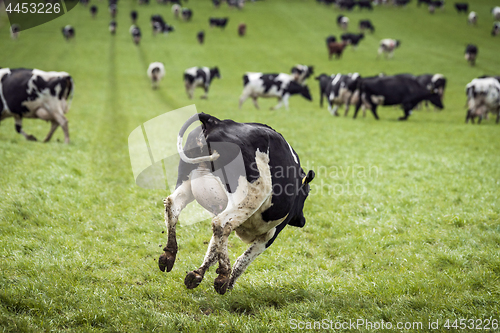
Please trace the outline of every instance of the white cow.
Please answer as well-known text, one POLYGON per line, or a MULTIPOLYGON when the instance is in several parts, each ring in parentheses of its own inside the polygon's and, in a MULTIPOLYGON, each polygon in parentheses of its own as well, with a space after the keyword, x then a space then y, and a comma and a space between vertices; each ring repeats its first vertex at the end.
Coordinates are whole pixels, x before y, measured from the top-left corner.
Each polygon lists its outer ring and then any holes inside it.
POLYGON ((380 45, 378 51, 378 56, 379 56, 383 53, 388 54, 389 57, 392 58, 395 49, 400 46, 401 42, 399 40, 391 39, 384 39, 380 41, 380 45))
POLYGON ((488 77, 484 78, 473 79, 470 83, 466 85, 467 100, 468 108, 466 119, 466 123, 470 119, 474 124, 475 117, 479 117, 478 123, 487 116, 488 112, 491 112, 497 115, 496 123, 500 122, 500 83, 497 78, 488 77))
POLYGON ((151 80, 153 89, 154 89, 158 88, 158 84, 162 79, 164 77, 165 73, 164 65, 160 62, 154 62, 149 65, 147 72, 147 74, 150 79, 151 80))

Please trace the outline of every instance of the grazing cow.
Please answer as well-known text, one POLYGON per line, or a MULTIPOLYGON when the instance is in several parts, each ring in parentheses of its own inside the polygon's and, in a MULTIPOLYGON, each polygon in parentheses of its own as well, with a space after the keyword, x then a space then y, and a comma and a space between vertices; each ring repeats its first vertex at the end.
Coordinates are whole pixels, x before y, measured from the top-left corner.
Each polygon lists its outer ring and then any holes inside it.
POLYGON ((199 43, 199 44, 203 44, 204 43, 205 35, 204 31, 199 31, 197 34, 197 39, 199 43))
MULTIPOLYGON (((442 101, 444 96, 444 91, 446 87, 447 79, 441 74, 421 74, 423 75, 416 76, 416 80, 423 86, 427 88, 430 92, 437 93, 442 101)), ((428 102, 426 99, 425 103, 428 108, 428 102)))
POLYGON ((349 20, 349 18, 343 15, 339 15, 337 18, 337 24, 341 29, 346 30, 348 26, 349 20))
POLYGON ((477 59, 478 50, 477 46, 472 44, 468 44, 466 47, 465 54, 465 59, 469 62, 471 66, 474 66, 475 65, 476 57, 477 59))
POLYGON ((182 8, 181 7, 179 4, 178 4, 173 4, 171 10, 175 18, 179 18, 182 8))
POLYGON ((436 8, 439 8, 443 10, 444 8, 445 1, 443 0, 436 0, 434 1, 430 1, 428 7, 428 9, 430 13, 434 13, 434 12, 436 8))
POLYGON ((336 38, 334 35, 331 35, 327 37, 326 40, 326 44, 328 47, 328 44, 332 42, 336 42, 337 39, 336 38))
POLYGON ((413 75, 401 74, 400 75, 361 79, 359 83, 360 95, 361 97, 356 105, 354 116, 355 119, 359 110, 363 103, 369 104, 374 117, 378 120, 379 118, 376 110, 378 105, 401 105, 404 111, 404 116, 399 118, 399 120, 407 120, 411 113, 411 110, 422 101, 427 100, 442 110, 443 106, 441 99, 437 93, 431 92, 425 87, 420 84, 413 75))
POLYGON ((468 11, 469 6, 468 3, 455 3, 455 7, 458 13, 464 12, 462 13, 467 13, 468 11))
POLYGON ((319 79, 320 87, 320 106, 322 106, 323 97, 326 97, 328 104, 328 110, 333 115, 338 116, 337 109, 344 104, 346 105, 346 115, 350 104, 350 99, 358 84, 359 77, 358 73, 346 75, 343 75, 339 73, 339 74, 328 76, 324 73, 315 79, 319 79))
POLYGON ((159 62, 154 62, 149 65, 149 66, 147 70, 147 74, 150 79, 152 83, 152 88, 157 90, 159 82, 161 81, 165 74, 165 71, 163 63, 159 62))
POLYGON ((338 59, 341 57, 344 50, 347 47, 348 43, 349 42, 344 41, 342 42, 332 42, 327 44, 329 55, 329 59, 331 60, 333 54, 335 54, 337 59, 338 59))
POLYGON ((209 88, 213 78, 221 78, 220 73, 218 67, 209 68, 207 67, 191 67, 193 68, 186 69, 184 73, 184 78, 185 88, 188 95, 189 99, 193 99, 194 89, 197 87, 204 87, 205 94, 200 98, 206 99, 208 94, 209 88))
POLYGON ((246 35, 246 31, 247 27, 245 23, 242 23, 238 25, 238 34, 241 38, 242 37, 246 35))
POLYGON ((467 100, 468 108, 466 116, 466 124, 470 119, 473 124, 475 118, 479 116, 479 124, 483 118, 487 116, 488 112, 491 112, 497 115, 496 123, 499 123, 500 119, 500 85, 499 78, 491 77, 486 77, 484 78, 478 78, 471 81, 466 87, 467 100))
POLYGON ((193 15, 193 11, 190 9, 186 8, 182 8, 181 14, 184 21, 190 21, 193 15))
POLYGON ((292 66, 291 72, 293 80, 301 84, 303 84, 307 78, 309 78, 314 72, 314 67, 311 65, 308 66, 299 64, 293 67, 292 66))
POLYGON ((217 276, 214 282, 214 289, 220 294, 232 289, 236 281, 255 258, 271 245, 285 226, 304 227, 306 220, 303 214, 304 204, 310 190, 310 183, 316 174, 311 170, 306 174, 300 165, 299 157, 282 135, 266 125, 255 123, 238 123, 231 120, 220 120, 208 114, 201 113, 189 118, 179 131, 178 142, 178 150, 180 157, 176 190, 164 200, 166 225, 168 232, 167 244, 159 260, 159 270, 170 272, 174 265, 178 249, 176 237, 176 224, 180 213, 187 204, 195 200, 203 207, 214 215, 212 222, 213 235, 202 265, 198 269, 187 273, 184 283, 188 289, 193 289, 201 283, 208 268, 218 263, 217 276), (251 245, 236 261, 231 269, 228 253, 228 237, 234 231, 243 242, 251 245), (182 140, 187 127, 198 120, 203 124, 189 133, 185 146, 182 148, 182 140), (243 167, 233 168, 229 163, 237 156, 241 156, 243 167))
POLYGON ((10 28, 10 34, 12 39, 15 40, 18 38, 20 31, 20 26, 17 24, 12 24, 10 28))
POLYGON ((74 87, 73 80, 69 74, 64 72, 46 72, 36 69, 16 69, 2 68, 0 71, 0 120, 10 117, 14 117, 16 131, 21 134, 28 140, 33 141, 38 140, 32 135, 28 135, 22 128, 22 118, 37 118, 51 122, 51 129, 43 142, 48 142, 59 125, 64 130, 65 143, 69 143, 69 137, 68 122, 65 116, 70 107, 74 87))
POLYGON ((360 0, 356 2, 360 10, 364 8, 368 9, 369 10, 373 10, 373 8, 372 4, 370 0, 360 0))
POLYGON ((225 18, 209 18, 209 23, 210 27, 218 27, 222 29, 225 29, 229 19, 227 17, 225 18))
POLYGON ((75 29, 70 25, 66 25, 66 26, 62 28, 62 32, 65 39, 68 41, 73 38, 74 38, 75 34, 75 29))
POLYGON ((477 16, 476 12, 472 11, 471 11, 468 16, 468 24, 475 25, 477 24, 477 16))
POLYGON ((155 14, 157 15, 152 15, 150 20, 152 27, 153 31, 153 35, 155 35, 158 33, 163 33, 167 34, 174 31, 174 27, 169 25, 166 23, 161 15, 155 14))
POLYGON ((130 33, 132 37, 135 44, 138 45, 139 45, 141 38, 142 35, 141 32, 140 28, 134 25, 132 25, 129 30, 130 33))
POLYGON ((498 36, 496 35, 500 34, 500 22, 494 22, 493 25, 491 33, 492 36, 498 36))
POLYGON ((353 48, 356 48, 361 40, 362 39, 364 38, 364 34, 362 33, 358 34, 350 33, 345 33, 341 35, 342 42, 343 41, 344 41, 353 46, 353 48))
POLYGON ((92 18, 96 18, 95 17, 98 11, 98 7, 94 5, 93 4, 90 8, 90 11, 92 18))
POLYGON ((286 109, 288 110, 288 101, 291 95, 299 94, 308 100, 312 100, 309 89, 306 85, 302 85, 294 80, 292 75, 282 73, 278 74, 246 73, 243 77, 244 88, 239 100, 239 109, 247 98, 251 97, 256 108, 259 109, 257 101, 257 97, 272 98, 278 98, 279 102, 276 106, 272 107, 271 110, 277 110, 284 104, 286 109))
POLYGON ((134 10, 135 11, 131 11, 130 15, 132 22, 132 24, 136 24, 136 23, 138 16, 138 12, 134 10))
POLYGON ((495 6, 497 7, 492 8, 491 12, 494 17, 495 20, 500 20, 500 8, 499 6, 495 6))
POLYGON ((116 20, 115 22, 114 20, 110 22, 109 26, 109 30, 113 36, 116 32, 117 25, 116 20))
POLYGON ((378 51, 378 56, 379 56, 383 53, 385 53, 386 57, 389 56, 389 58, 393 58, 394 50, 398 47, 399 47, 401 43, 399 40, 391 39, 384 39, 380 41, 380 45, 378 51))
POLYGON ((371 31, 372 34, 375 30, 375 27, 373 25, 370 20, 360 20, 359 23, 359 28, 362 32, 363 31, 367 29, 371 31))

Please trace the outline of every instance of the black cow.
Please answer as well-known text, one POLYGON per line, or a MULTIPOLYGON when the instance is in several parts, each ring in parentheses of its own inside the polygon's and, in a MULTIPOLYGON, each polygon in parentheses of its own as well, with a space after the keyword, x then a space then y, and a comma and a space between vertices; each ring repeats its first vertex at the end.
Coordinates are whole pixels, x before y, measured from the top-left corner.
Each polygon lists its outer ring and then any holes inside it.
POLYGON ((182 8, 181 13, 182 18, 186 21, 190 21, 193 15, 193 11, 190 9, 186 8, 182 8))
POLYGON ((454 5, 458 13, 462 13, 460 12, 466 13, 468 12, 469 4, 467 3, 455 3, 454 5))
POLYGON ((243 76, 244 88, 239 100, 239 109, 245 100, 250 97, 251 97, 255 106, 258 110, 257 97, 274 98, 278 98, 279 102, 276 106, 272 107, 271 110, 275 110, 280 108, 284 104, 286 109, 288 109, 288 99, 293 95, 299 94, 308 100, 312 100, 308 87, 297 82, 296 81, 293 75, 283 73, 277 74, 248 73, 243 76))
POLYGON ((373 25, 370 20, 360 20, 359 23, 359 28, 362 32, 363 31, 367 29, 371 31, 372 34, 375 30, 375 27, 373 25))
POLYGON ((340 9, 344 9, 351 10, 355 7, 356 3, 354 0, 337 0, 337 5, 338 5, 340 9))
POLYGON ((213 234, 202 265, 186 275, 184 282, 188 289, 193 289, 201 283, 207 270, 218 262, 217 277, 214 282, 214 289, 220 294, 232 289, 236 281, 254 259, 273 243, 285 226, 304 227, 306 220, 303 213, 304 204, 310 190, 310 183, 315 176, 312 170, 306 174, 301 167, 299 157, 283 136, 268 126, 255 123, 238 123, 231 120, 220 120, 210 115, 201 113, 189 118, 179 131, 178 142, 178 151, 181 159, 179 163, 176 190, 164 200, 166 225, 168 229, 168 239, 164 252, 159 259, 159 270, 170 272, 173 268, 178 250, 176 235, 176 224, 180 213, 187 204, 195 200, 203 207, 215 215, 212 221, 213 234), (237 259, 232 268, 228 254, 228 237, 233 231, 246 243, 251 244, 247 250, 237 259), (182 139, 188 127, 199 120, 202 124, 189 133, 186 143, 182 148, 182 139), (242 167, 236 168, 230 164, 235 159, 242 160, 242 167))
POLYGON ((199 43, 199 44, 203 44, 204 43, 205 35, 204 31, 199 31, 197 34, 197 39, 199 43))
POLYGON ((98 7, 94 5, 93 4, 90 8, 90 11, 92 18, 96 18, 95 17, 98 11, 98 7))
POLYGON ((361 97, 356 105, 354 116, 355 119, 359 110, 363 103, 370 105, 372 113, 377 120, 379 119, 378 115, 376 111, 378 105, 401 105, 404 111, 404 116, 399 118, 399 120, 407 120, 411 113, 411 110, 422 101, 427 100, 442 110, 443 105, 439 94, 430 91, 419 83, 413 75, 401 74, 400 75, 361 79, 359 83, 360 95, 361 97))
POLYGON ((62 31, 63 35, 66 40, 69 41, 69 39, 70 39, 74 38, 75 34, 75 29, 70 25, 68 25, 64 27, 63 26, 62 31))
POLYGON ((37 139, 32 135, 26 134, 22 128, 22 118, 37 118, 51 122, 51 129, 43 142, 48 142, 59 125, 62 127, 65 137, 65 142, 69 144, 69 137, 68 122, 65 115, 68 112, 73 94, 73 80, 69 74, 64 72, 46 72, 35 69, 16 69, 2 68, 0 71, 0 120, 10 117, 14 117, 16 131, 24 136, 27 140, 36 141, 37 139))
POLYGON ((221 76, 218 67, 209 68, 207 67, 193 67, 185 70, 183 78, 184 78, 185 88, 189 98, 192 99, 193 97, 195 87, 203 87, 206 94, 200 98, 208 99, 208 93, 211 82, 214 78, 221 78, 221 76))
POLYGON ((373 8, 372 4, 370 0, 360 0, 356 2, 360 10, 364 8, 365 8, 369 10, 373 10, 373 8))
POLYGON ((474 66, 475 65, 476 57, 477 59, 478 50, 477 46, 473 44, 469 44, 466 46, 465 55, 465 59, 469 62, 471 66, 474 66))
POLYGON ((364 34, 362 33, 358 34, 350 33, 345 33, 341 35, 341 37, 342 41, 346 41, 347 42, 355 48, 356 47, 357 47, 360 41, 360 40, 364 38, 364 34))
POLYGON ((227 18, 209 18, 209 23, 210 27, 218 27, 224 30, 228 22, 229 18, 225 17, 227 18))
POLYGON ((135 11, 131 11, 130 15, 132 22, 132 24, 135 24, 137 20, 138 16, 138 12, 134 10, 135 11))

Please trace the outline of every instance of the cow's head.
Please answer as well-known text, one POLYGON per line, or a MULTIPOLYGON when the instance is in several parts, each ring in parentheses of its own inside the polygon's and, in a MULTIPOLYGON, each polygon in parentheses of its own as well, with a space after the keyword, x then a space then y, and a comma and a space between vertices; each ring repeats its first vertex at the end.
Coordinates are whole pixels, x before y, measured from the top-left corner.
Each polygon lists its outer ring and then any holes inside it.
POLYGON ((305 218, 303 214, 303 210, 305 202, 308 196, 310 191, 310 187, 309 183, 314 179, 315 175, 314 170, 309 170, 309 172, 303 177, 301 181, 302 183, 299 188, 296 198, 295 211, 293 215, 294 217, 289 223, 290 225, 299 227, 303 227, 305 224, 305 218))
POLYGON ((442 100, 440 95, 436 93, 432 93, 428 99, 431 103, 440 109, 443 109, 444 107, 442 100))
POLYGON ((221 77, 220 72, 217 66, 215 67, 214 67, 210 69, 210 73, 212 78, 216 77, 220 79, 221 77))
POLYGON ((401 41, 399 40, 395 40, 395 47, 399 47, 401 45, 401 41))

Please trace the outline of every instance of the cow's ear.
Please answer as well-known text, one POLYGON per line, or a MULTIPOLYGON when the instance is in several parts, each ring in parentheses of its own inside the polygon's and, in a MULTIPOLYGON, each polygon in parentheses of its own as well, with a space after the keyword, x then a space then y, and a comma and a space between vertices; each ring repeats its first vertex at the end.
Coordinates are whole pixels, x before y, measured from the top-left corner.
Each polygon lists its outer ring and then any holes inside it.
POLYGON ((314 179, 315 175, 314 171, 313 170, 309 170, 309 171, 305 177, 303 178, 302 183, 303 185, 304 183, 304 185, 309 183, 314 179))

